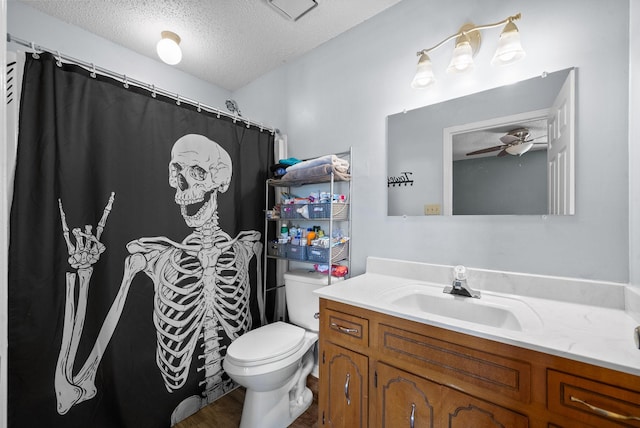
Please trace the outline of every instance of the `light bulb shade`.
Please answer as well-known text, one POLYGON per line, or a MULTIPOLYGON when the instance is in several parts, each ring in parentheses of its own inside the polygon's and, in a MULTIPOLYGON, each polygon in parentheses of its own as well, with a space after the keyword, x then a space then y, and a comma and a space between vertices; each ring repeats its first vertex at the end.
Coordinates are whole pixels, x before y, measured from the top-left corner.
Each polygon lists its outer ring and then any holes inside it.
POLYGON ((510 146, 505 149, 506 152, 512 155, 521 155, 525 153, 530 150, 533 146, 533 142, 521 142, 523 143, 512 145, 510 146))
POLYGON ((456 44, 451 61, 447 69, 447 73, 460 73, 472 70, 474 67, 473 55, 474 53, 469 41, 468 39, 460 42, 456 44))
POLYGON ((525 57, 526 54, 521 45, 519 32, 517 26, 512 22, 508 22, 501 34, 496 52, 491 62, 492 65, 507 65, 515 62, 525 57))
POLYGON ((163 31, 161 34, 162 38, 157 44, 156 49, 158 55, 162 61, 170 65, 178 64, 182 58, 182 53, 179 45, 180 41, 180 37, 175 33, 168 31, 163 31))
POLYGON ((429 57, 426 53, 422 53, 420 56, 416 72, 411 84, 412 88, 421 89, 426 88, 431 85, 435 82, 435 77, 433 72, 432 65, 431 61, 429 57))

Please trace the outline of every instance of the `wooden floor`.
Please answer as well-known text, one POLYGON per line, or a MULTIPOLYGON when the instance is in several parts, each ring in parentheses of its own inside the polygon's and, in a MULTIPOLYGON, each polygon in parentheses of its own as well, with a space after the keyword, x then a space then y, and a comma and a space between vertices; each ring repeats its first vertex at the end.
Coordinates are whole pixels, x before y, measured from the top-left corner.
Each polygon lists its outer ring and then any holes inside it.
MULTIPOLYGON (((174 426, 173 428, 239 428, 244 399, 245 389, 241 387, 231 392, 174 426)), ((307 384, 313 393, 313 402, 309 409, 298 418, 290 426, 290 428, 317 428, 318 424, 317 393, 317 379, 309 375, 307 384)))

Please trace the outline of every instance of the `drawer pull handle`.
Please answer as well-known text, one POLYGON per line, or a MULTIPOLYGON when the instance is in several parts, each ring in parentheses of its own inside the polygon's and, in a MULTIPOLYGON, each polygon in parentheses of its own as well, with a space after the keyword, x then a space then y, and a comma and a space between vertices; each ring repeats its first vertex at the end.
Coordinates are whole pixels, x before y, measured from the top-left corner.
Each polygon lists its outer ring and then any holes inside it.
POLYGON ((344 391, 347 402, 347 405, 350 405, 351 399, 350 401, 349 391, 350 375, 348 372, 346 376, 346 381, 344 387, 344 391))
POLYGON ((599 415, 618 420, 635 420, 640 421, 640 417, 636 416, 627 416, 616 413, 599 408, 588 403, 582 400, 572 396, 570 396, 570 400, 578 403, 582 404, 599 415))
POLYGON ((350 328, 342 326, 336 323, 333 323, 333 321, 330 325, 332 329, 336 329, 344 333, 348 333, 349 334, 354 333, 358 333, 358 329, 350 328))
POLYGON ((412 407, 411 411, 410 420, 410 428, 414 428, 415 422, 415 411, 416 407, 415 403, 412 403, 411 407, 412 407))

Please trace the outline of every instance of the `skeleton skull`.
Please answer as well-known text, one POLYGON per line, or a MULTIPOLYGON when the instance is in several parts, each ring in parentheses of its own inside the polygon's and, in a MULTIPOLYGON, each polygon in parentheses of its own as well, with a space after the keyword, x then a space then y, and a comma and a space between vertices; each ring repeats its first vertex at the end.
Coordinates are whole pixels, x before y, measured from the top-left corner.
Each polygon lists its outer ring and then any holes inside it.
POLYGON ((176 141, 172 149, 169 167, 169 185, 176 190, 175 201, 181 208, 182 216, 189 227, 198 228, 212 221, 217 222, 217 192, 223 193, 227 190, 230 184, 232 173, 232 164, 230 156, 222 147, 213 141, 201 135, 193 134, 187 134, 176 141))

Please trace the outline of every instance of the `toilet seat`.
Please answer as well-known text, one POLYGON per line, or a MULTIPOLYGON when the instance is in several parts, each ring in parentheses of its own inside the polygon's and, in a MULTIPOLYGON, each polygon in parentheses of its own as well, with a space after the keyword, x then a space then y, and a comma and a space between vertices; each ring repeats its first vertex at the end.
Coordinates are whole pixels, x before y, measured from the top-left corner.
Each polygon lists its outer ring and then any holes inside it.
POLYGON ((304 345, 305 329, 293 325, 278 321, 247 332, 232 343, 227 350, 226 357, 229 361, 237 366, 244 367, 249 367, 267 364, 272 362, 281 360, 297 352, 304 345))

